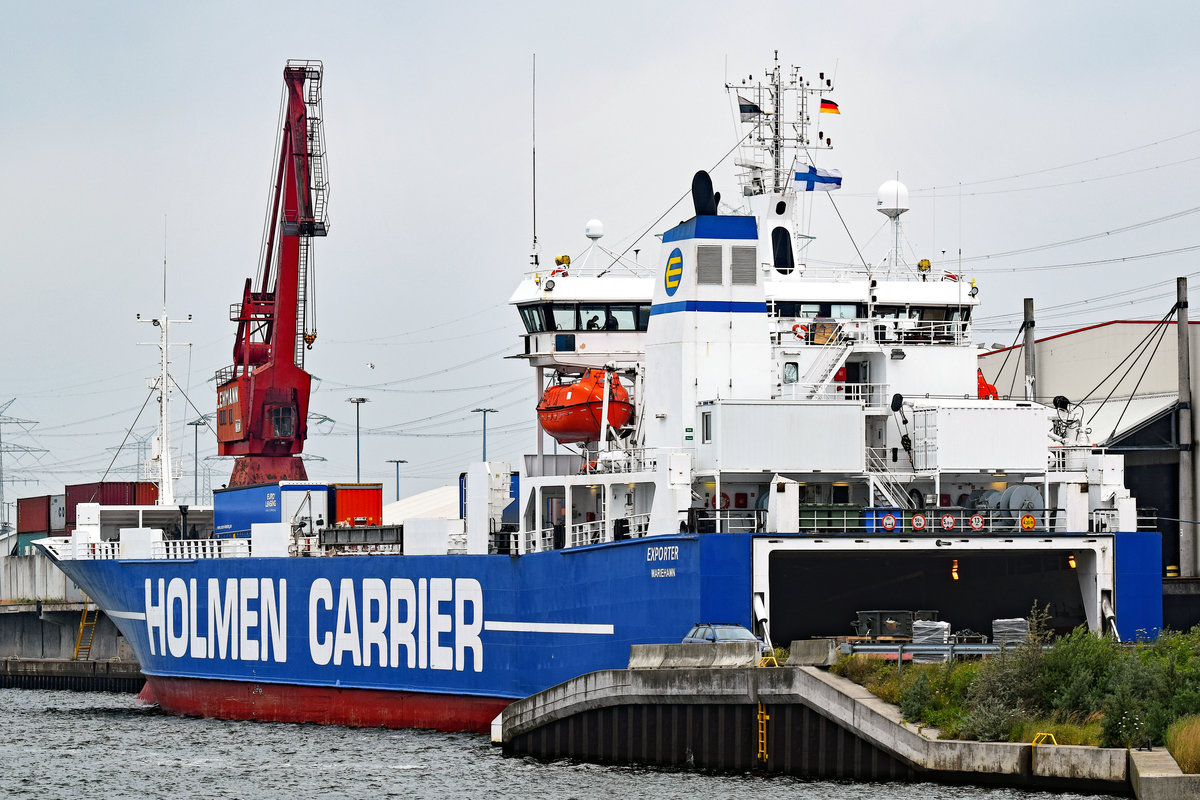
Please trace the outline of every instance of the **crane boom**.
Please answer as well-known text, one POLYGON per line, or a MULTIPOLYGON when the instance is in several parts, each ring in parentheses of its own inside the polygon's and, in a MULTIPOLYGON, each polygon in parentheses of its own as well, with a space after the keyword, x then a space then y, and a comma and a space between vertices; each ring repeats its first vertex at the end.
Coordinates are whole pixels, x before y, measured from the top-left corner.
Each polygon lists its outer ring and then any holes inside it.
POLYGON ((284 96, 280 146, 258 274, 258 285, 246 278, 242 302, 231 305, 230 320, 237 323, 232 365, 217 371, 218 454, 236 456, 230 487, 281 480, 305 480, 307 475, 300 457, 306 435, 311 376, 304 368, 304 353, 317 338, 311 310, 311 238, 327 234, 326 202, 328 197, 321 113, 321 87, 323 67, 320 61, 288 61, 284 71, 284 96))

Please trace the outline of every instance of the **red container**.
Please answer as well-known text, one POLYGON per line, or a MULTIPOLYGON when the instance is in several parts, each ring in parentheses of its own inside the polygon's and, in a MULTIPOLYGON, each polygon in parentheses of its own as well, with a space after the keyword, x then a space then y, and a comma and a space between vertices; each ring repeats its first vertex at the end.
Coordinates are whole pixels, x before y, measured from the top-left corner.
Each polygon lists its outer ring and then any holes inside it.
POLYGON ((382 525, 382 492, 383 488, 381 483, 357 483, 355 484, 331 484, 330 489, 330 506, 329 511, 332 524, 345 523, 351 525, 382 525))
POLYGON ((100 482, 71 485, 66 486, 66 521, 70 526, 76 523, 76 506, 80 503, 97 503, 108 506, 119 505, 154 505, 158 498, 158 487, 150 482, 138 482, 118 481, 116 482, 100 482))
POLYGON ((159 495, 158 486, 151 482, 143 481, 134 483, 134 504, 139 505, 153 505, 157 503, 159 495))
POLYGON ((50 495, 33 497, 17 498, 17 530, 18 534, 45 532, 50 531, 50 495))

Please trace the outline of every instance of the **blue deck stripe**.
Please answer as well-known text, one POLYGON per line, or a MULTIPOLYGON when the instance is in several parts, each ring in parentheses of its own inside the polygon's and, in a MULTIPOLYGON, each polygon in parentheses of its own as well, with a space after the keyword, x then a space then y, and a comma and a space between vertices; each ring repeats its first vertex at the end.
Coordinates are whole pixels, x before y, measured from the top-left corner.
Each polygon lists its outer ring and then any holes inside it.
POLYGON ((691 311, 717 313, 767 313, 766 302, 748 301, 694 301, 681 301, 657 304, 653 305, 650 311, 651 316, 678 312, 691 311))

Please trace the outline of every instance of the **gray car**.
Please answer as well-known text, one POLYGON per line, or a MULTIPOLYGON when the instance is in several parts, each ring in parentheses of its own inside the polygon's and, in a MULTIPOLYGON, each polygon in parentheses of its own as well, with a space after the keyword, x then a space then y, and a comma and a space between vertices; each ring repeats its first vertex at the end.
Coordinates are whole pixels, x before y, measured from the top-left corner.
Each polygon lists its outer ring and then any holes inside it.
POLYGON ((702 623, 694 626, 682 640, 683 643, 712 643, 746 641, 754 641, 758 642, 760 650, 764 655, 768 652, 764 641, 740 624, 722 623, 702 623))

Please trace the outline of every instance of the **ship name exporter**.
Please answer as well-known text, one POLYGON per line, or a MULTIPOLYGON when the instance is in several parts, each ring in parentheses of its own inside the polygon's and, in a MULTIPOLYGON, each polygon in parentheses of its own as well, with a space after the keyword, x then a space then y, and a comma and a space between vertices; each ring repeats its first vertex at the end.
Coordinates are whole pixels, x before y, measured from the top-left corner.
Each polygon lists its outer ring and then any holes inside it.
MULTIPOLYGON (((671 561, 679 562, 679 546, 675 545, 647 546, 647 562, 651 563, 671 561)), ((674 578, 676 574, 676 567, 653 567, 650 571, 650 578, 674 578)))
MULTIPOLYGON (((382 667, 482 672, 483 591, 479 581, 471 578, 382 578, 341 579, 336 587, 327 578, 316 578, 309 587, 307 602, 308 655, 315 665, 382 667)), ((145 580, 145 613, 150 654, 182 658, 286 663, 288 659, 288 587, 286 578, 209 578, 204 582, 176 577, 145 580)))

